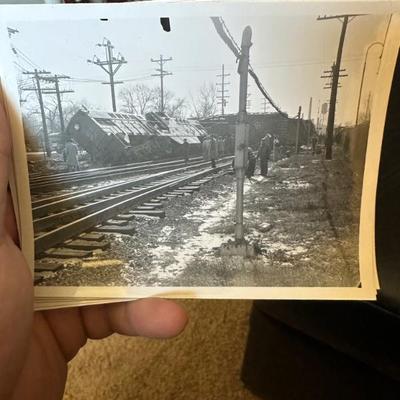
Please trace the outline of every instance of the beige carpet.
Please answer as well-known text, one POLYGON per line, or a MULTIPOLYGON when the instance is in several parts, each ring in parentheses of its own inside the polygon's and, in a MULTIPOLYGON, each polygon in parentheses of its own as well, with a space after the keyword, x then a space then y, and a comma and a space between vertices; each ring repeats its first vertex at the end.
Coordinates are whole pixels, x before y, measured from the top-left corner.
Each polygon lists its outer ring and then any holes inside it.
POLYGON ((210 399, 223 400, 254 400, 259 399, 246 390, 240 380, 240 370, 244 352, 248 328, 249 313, 251 305, 250 301, 187 300, 182 303, 189 313, 190 321, 184 333, 176 339, 165 341, 123 337, 115 335, 105 340, 98 342, 90 341, 71 364, 64 400, 170 400, 206 400, 210 399))

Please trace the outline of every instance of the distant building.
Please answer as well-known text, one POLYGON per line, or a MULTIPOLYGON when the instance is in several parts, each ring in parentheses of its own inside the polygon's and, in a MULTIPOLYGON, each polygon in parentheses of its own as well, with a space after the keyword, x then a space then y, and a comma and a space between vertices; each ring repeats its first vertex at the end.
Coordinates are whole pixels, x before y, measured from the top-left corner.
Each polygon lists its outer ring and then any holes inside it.
MULTIPOLYGON (((277 113, 249 113, 247 117, 250 129, 249 134, 249 146, 257 148, 261 139, 267 133, 271 134, 278 138, 280 145, 290 148, 295 146, 296 140, 297 122, 297 118, 290 118, 284 115, 277 113)), ((220 115, 204 119, 200 121, 209 134, 219 137, 220 136, 227 138, 227 141, 232 144, 234 140, 236 123, 237 119, 237 114, 230 114, 222 116, 220 115)), ((300 145, 306 145, 309 138, 315 131, 314 125, 311 121, 305 120, 300 120, 299 141, 300 145)))

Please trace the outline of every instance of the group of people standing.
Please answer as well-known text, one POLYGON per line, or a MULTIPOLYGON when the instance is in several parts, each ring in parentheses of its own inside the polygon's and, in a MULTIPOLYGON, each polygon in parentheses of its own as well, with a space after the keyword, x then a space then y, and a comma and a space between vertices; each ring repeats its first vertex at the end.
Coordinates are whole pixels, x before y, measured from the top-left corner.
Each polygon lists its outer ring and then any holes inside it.
MULTIPOLYGON (((274 144, 276 144, 277 139, 267 133, 261 140, 257 151, 255 151, 249 146, 248 151, 247 164, 245 174, 248 179, 254 176, 257 160, 260 159, 260 175, 265 177, 268 175, 269 161, 274 148, 274 144)), ((202 153, 204 161, 210 161, 212 169, 216 167, 216 162, 218 158, 226 154, 226 139, 219 137, 218 140, 215 136, 206 136, 202 142, 202 153)), ((185 161, 187 162, 189 158, 189 145, 185 139, 183 143, 183 152, 185 161)))
POLYGON ((203 139, 202 145, 202 152, 204 161, 211 161, 211 167, 214 168, 216 167, 216 160, 221 156, 225 155, 225 140, 221 137, 217 139, 213 136, 208 136, 203 139))
POLYGON ((268 174, 268 165, 274 145, 273 140, 275 140, 271 135, 267 134, 262 138, 258 149, 256 154, 250 146, 248 149, 247 165, 246 169, 245 174, 248 179, 250 179, 254 176, 257 160, 258 158, 260 161, 260 175, 266 177, 268 174))

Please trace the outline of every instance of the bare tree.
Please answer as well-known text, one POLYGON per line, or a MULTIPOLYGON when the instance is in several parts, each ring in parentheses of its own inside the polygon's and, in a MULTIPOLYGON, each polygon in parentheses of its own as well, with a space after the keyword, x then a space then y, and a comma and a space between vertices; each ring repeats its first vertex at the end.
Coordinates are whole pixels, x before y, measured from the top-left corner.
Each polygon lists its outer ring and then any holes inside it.
POLYGON ((82 99, 78 102, 70 100, 66 102, 63 105, 63 113, 66 127, 69 123, 72 117, 80 110, 91 110, 92 108, 91 106, 86 99, 82 99))
MULTIPOLYGON (((185 98, 176 97, 172 91, 166 90, 164 92, 164 111, 168 116, 176 118, 180 118, 184 119, 186 116, 188 107, 187 102, 185 98)), ((155 105, 155 110, 159 111, 160 109, 161 96, 160 95, 160 89, 158 88, 156 90, 157 95, 155 105)))
POLYGON ((186 117, 187 109, 187 102, 185 98, 176 98, 168 102, 165 106, 165 110, 166 114, 172 117, 183 119, 186 117))
POLYGON ((124 87, 119 93, 119 97, 122 103, 122 108, 124 112, 133 113, 142 115, 151 110, 155 108, 155 104, 158 96, 155 88, 148 87, 144 84, 136 84, 124 87))
POLYGON ((60 132, 60 126, 59 115, 57 99, 55 97, 51 96, 44 102, 44 106, 47 122, 48 120, 48 128, 50 133, 60 132))
POLYGON ((213 116, 217 113, 216 89, 215 85, 211 83, 209 84, 204 83, 200 88, 198 94, 195 98, 191 97, 193 112, 194 116, 199 119, 202 119, 213 116))

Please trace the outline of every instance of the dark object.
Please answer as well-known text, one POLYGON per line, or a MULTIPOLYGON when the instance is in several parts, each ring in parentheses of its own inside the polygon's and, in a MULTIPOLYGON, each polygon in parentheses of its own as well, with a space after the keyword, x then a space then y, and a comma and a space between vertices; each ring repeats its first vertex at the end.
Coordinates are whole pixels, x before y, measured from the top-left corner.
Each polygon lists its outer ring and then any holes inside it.
POLYGON ((249 389, 265 400, 367 400, 372 399, 395 400, 400 399, 400 276, 399 260, 400 213, 398 204, 400 200, 400 161, 398 157, 400 150, 400 94, 400 66, 398 58, 390 96, 384 135, 378 187, 376 221, 376 244, 378 271, 381 287, 377 302, 329 301, 256 301, 253 306, 247 347, 242 370, 242 379, 249 389))
POLYGON ((248 153, 247 167, 245 173, 246 178, 250 179, 251 178, 253 177, 255 172, 256 164, 257 159, 254 154, 253 151, 249 150, 248 153))
POLYGON ((347 302, 277 301, 256 301, 253 306, 247 347, 242 372, 242 379, 250 390, 267 400, 366 400, 371 399, 396 400, 400 399, 400 354, 399 345, 400 319, 394 314, 368 303, 347 302))
POLYGON ((271 151, 271 147, 269 142, 270 140, 268 136, 265 136, 261 141, 260 146, 258 152, 258 156, 260 160, 260 174, 265 177, 267 176, 268 172, 268 163, 270 156, 271 151))
POLYGON ((189 155, 190 151, 189 144, 187 141, 187 139, 184 139, 182 146, 183 153, 183 157, 185 162, 185 164, 187 164, 189 160, 189 155))
POLYGON ((161 17, 160 20, 160 22, 164 31, 169 32, 171 31, 170 20, 168 17, 161 17))
POLYGON ((313 136, 311 140, 312 146, 312 155, 315 155, 316 154, 317 142, 317 137, 315 136, 313 136))

